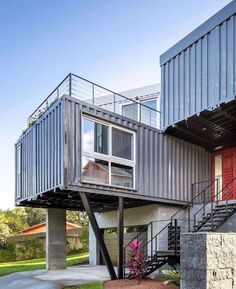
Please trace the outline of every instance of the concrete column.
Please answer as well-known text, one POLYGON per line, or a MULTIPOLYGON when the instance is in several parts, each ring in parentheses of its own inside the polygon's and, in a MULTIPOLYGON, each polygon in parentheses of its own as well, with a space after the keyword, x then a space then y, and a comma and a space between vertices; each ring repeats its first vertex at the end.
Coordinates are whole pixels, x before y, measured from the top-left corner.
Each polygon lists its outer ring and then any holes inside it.
POLYGON ((64 269, 66 268, 66 246, 67 248, 66 241, 66 210, 62 209, 47 209, 46 218, 46 266, 47 270, 51 270, 64 269))
POLYGON ((208 233, 190 233, 181 235, 181 256, 180 260, 181 266, 181 289, 236 289, 236 233, 214 233, 210 232, 208 233))

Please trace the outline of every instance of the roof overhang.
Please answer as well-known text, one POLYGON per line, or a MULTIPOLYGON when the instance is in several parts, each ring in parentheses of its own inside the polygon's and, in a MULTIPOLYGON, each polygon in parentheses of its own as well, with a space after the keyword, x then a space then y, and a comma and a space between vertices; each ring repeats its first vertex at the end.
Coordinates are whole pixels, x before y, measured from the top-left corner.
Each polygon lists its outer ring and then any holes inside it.
POLYGON ((235 99, 229 102, 221 104, 219 107, 213 110, 205 110, 184 120, 180 121, 169 127, 165 131, 166 133, 191 143, 205 148, 209 151, 215 151, 227 147, 236 145, 236 101, 235 99))

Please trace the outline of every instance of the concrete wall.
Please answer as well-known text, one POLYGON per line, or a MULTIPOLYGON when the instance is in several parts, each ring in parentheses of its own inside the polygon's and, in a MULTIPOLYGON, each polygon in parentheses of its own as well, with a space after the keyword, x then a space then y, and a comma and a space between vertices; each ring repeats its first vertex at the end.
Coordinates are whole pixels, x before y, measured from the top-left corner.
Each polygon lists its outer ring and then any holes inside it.
POLYGON ((47 209, 46 218, 46 266, 48 270, 65 269, 66 267, 66 210, 60 209, 47 209))
MULTIPOLYGON (((154 232, 159 232, 162 228, 168 224, 172 215, 179 210, 179 207, 173 206, 168 206, 157 204, 159 205, 152 205, 127 209, 125 210, 124 217, 124 226, 130 226, 143 225, 147 224, 152 221, 157 221, 154 225, 154 232)), ((98 222, 99 227, 102 228, 117 227, 117 211, 112 211, 104 213, 96 214, 96 218, 98 222)), ((89 259, 90 264, 95 265, 99 263, 98 256, 98 252, 96 240, 93 232, 91 226, 89 228, 89 250, 90 254, 89 259)), ((160 247, 164 247, 168 244, 166 244, 166 238, 165 243, 160 241, 159 243, 160 247)), ((147 233, 150 234, 150 232, 147 233)))
POLYGON ((181 270, 182 272, 181 289, 236 289, 236 233, 190 233, 181 235, 181 270))

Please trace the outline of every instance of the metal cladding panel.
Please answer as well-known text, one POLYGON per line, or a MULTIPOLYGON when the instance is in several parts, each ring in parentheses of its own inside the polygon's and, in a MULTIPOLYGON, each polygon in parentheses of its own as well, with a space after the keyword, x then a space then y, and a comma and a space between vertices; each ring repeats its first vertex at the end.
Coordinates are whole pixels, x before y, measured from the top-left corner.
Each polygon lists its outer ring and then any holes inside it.
POLYGON ((63 109, 61 100, 58 100, 37 120, 35 124, 22 135, 16 144, 16 164, 20 163, 20 169, 16 168, 16 197, 17 201, 32 197, 40 193, 51 190, 57 187, 61 187, 63 184, 63 150, 64 132, 63 109), (20 153, 17 152, 17 148, 19 148, 20 153))
POLYGON ((162 81, 161 100, 162 104, 161 117, 161 128, 164 129, 182 120, 207 109, 214 109, 222 103, 227 102, 235 98, 236 94, 236 14, 236 1, 232 1, 226 8, 222 10, 189 35, 182 40, 161 56, 161 75, 162 81), (223 16, 227 18, 222 20, 223 16))
POLYGON ((137 184, 138 194, 167 199, 187 201, 191 199, 191 187, 193 183, 205 180, 209 180, 211 177, 211 167, 210 154, 203 149, 170 136, 161 134, 157 131, 139 126, 137 132, 137 184))
POLYGON ((91 184, 87 184, 81 183, 81 117, 82 113, 88 114, 99 119, 129 128, 136 131, 136 191, 121 189, 124 192, 145 196, 182 201, 188 201, 191 197, 191 187, 192 183, 211 179, 211 165, 210 154, 200 147, 196 146, 167 135, 163 135, 157 130, 102 109, 92 105, 86 104, 72 98, 66 98, 65 103, 65 120, 66 125, 65 129, 67 137, 65 148, 68 159, 65 163, 67 174, 66 178, 68 185, 77 186, 81 186, 96 190, 108 189, 112 192, 116 192, 117 188, 91 184))

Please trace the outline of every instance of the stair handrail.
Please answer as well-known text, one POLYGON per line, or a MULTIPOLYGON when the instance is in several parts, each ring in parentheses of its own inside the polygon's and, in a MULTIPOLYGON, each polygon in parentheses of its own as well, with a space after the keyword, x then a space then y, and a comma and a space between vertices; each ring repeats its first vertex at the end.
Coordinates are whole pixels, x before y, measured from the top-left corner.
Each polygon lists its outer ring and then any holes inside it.
MULTIPOLYGON (((208 202, 204 202, 202 207, 194 214, 194 229, 196 228, 197 214, 198 216, 199 212, 203 211, 203 215, 205 218, 206 212, 206 207, 210 202, 211 204, 211 208, 209 213, 211 214, 211 226, 213 231, 213 215, 214 203, 218 204, 220 200, 219 199, 219 195, 223 194, 223 193, 226 189, 229 193, 228 189, 231 184, 236 180, 236 177, 234 177, 231 181, 220 190, 218 190, 217 188, 216 193, 212 194, 212 189, 214 189, 214 187, 210 190, 211 196, 210 200, 208 202)), ((215 179, 215 180, 217 187, 218 189, 219 187, 219 178, 215 179)), ((224 200, 221 201, 226 201, 226 207, 228 207, 228 203, 229 199, 227 198, 224 200)))
MULTIPOLYGON (((219 180, 220 179, 216 178, 203 190, 204 192, 203 197, 204 195, 203 204, 194 214, 193 221, 194 231, 196 226, 196 221, 197 221, 196 217, 202 210, 202 216, 205 217, 206 213, 206 207, 212 200, 212 190, 215 186, 215 184, 216 184, 218 188, 218 185, 219 180), (210 195, 210 198, 206 198, 206 190, 209 189, 210 187, 210 194, 207 195, 210 195)), ((193 203, 192 204, 193 206, 193 203)))
POLYGON ((157 251, 157 237, 171 225, 171 222, 170 222, 160 230, 156 235, 151 237, 151 239, 147 241, 147 242, 142 245, 142 247, 147 248, 149 247, 147 246, 151 243, 150 249, 151 255, 150 257, 152 258, 153 256, 153 240, 156 240, 155 245, 155 251, 157 251))
POLYGON ((139 236, 145 232, 148 231, 148 227, 154 222, 152 221, 150 222, 144 226, 142 230, 139 232, 138 233, 135 237, 128 242, 124 247, 124 249, 128 247, 130 243, 131 243, 136 239, 140 240, 139 239, 139 236))
MULTIPOLYGON (((223 194, 224 190, 228 190, 226 191, 229 192, 228 189, 231 184, 234 184, 232 183, 236 180, 236 176, 232 178, 232 180, 219 191, 217 193, 214 197, 215 197, 216 201, 217 204, 219 201, 219 200, 218 196, 223 194)), ((224 200, 222 201, 226 201, 226 204, 228 204, 229 199, 227 198, 224 200)), ((228 194, 225 196, 228 197, 228 194)))
POLYGON ((188 204, 180 208, 175 214, 171 216, 171 223, 173 226, 173 220, 175 219, 179 219, 181 218, 176 216, 182 211, 184 212, 180 215, 182 216, 182 215, 187 213, 188 215, 188 230, 190 233, 191 229, 191 220, 190 211, 194 203, 194 200, 198 198, 199 196, 203 194, 205 195, 205 191, 216 181, 209 180, 205 180, 207 181, 196 182, 192 184, 192 197, 188 204), (193 185, 206 183, 209 182, 211 183, 205 187, 201 190, 197 194, 193 195, 193 185))
MULTIPOLYGON (((149 226, 151 226, 151 238, 147 242, 142 245, 142 247, 147 249, 150 243, 151 243, 151 256, 152 258, 154 253, 153 250, 153 240, 156 240, 155 243, 156 247, 157 245, 157 237, 165 230, 170 226, 174 226, 176 231, 177 227, 177 220, 181 219, 176 217, 182 210, 183 212, 181 215, 182 216, 184 212, 185 214, 188 212, 188 229, 190 232, 190 221, 191 223, 190 215, 190 211, 194 203, 194 200, 198 198, 200 195, 204 195, 204 200, 203 207, 201 207, 199 211, 205 207, 206 197, 206 191, 214 185, 217 180, 218 183, 218 179, 214 179, 216 180, 211 180, 199 182, 199 183, 203 183, 210 182, 210 184, 205 187, 198 193, 193 196, 193 191, 192 193, 192 197, 190 201, 184 206, 182 207, 176 212, 171 216, 170 221, 166 226, 161 229, 158 233, 153 236, 153 223, 157 221, 152 221, 145 225, 141 231, 130 241, 124 246, 124 260, 126 263, 126 250, 130 243, 136 239, 139 239, 139 236, 143 233, 147 231, 148 231, 149 226), (188 210, 187 212, 185 211, 188 210)), ((176 240, 175 241, 175 254, 177 253, 177 249, 176 240)), ((199 184, 197 183, 193 183, 192 186, 196 184, 199 184)), ((124 263, 124 270, 126 265, 124 263)))

